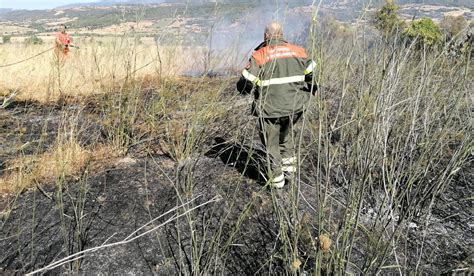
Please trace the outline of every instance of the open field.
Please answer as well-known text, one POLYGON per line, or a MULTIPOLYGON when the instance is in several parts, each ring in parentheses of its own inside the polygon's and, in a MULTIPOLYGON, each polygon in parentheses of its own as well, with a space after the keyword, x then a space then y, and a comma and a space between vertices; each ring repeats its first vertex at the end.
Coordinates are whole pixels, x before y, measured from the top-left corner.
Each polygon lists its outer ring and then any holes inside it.
POLYGON ((191 47, 181 46, 175 47, 158 45, 152 39, 123 37, 76 39, 75 44, 80 45, 80 49, 72 48, 71 52, 66 58, 58 57, 52 48, 53 43, 53 37, 40 37, 45 41, 45 45, 23 45, 20 41, 10 44, 0 45, 0 64, 8 64, 18 60, 27 59, 37 53, 45 53, 38 57, 19 64, 3 68, 0 78, 0 95, 7 96, 13 92, 17 93, 17 99, 26 100, 38 100, 43 102, 69 96, 88 96, 112 91, 119 88, 127 78, 140 79, 146 78, 152 79, 201 74, 214 68, 225 74, 238 72, 244 62, 240 51, 230 54, 213 54, 212 59, 207 59, 206 55, 210 51, 208 47, 191 47), (226 64, 235 64, 235 66, 223 66, 226 64))
POLYGON ((0 88, 0 273, 26 273, 209 274, 314 274, 318 275, 367 274, 411 274, 472 273, 472 192, 474 185, 473 94, 474 75, 471 50, 456 57, 449 56, 445 46, 429 49, 397 41, 398 37, 385 42, 380 36, 366 35, 366 25, 359 25, 347 32, 341 32, 341 27, 314 20, 302 34, 288 30, 288 35, 304 44, 318 65, 315 77, 320 86, 294 136, 297 145, 298 172, 283 190, 272 189, 263 175, 267 164, 256 127, 257 119, 250 115, 250 97, 235 92, 235 84, 251 48, 247 38, 226 44, 221 35, 215 42, 191 47, 179 39, 172 44, 124 30, 122 35, 79 37, 68 58, 59 61, 51 49, 51 36, 43 36, 44 45, 25 45, 18 36, 10 44, 0 45, 0 65, 23 60, 45 51, 41 56, 1 69, 0 88))

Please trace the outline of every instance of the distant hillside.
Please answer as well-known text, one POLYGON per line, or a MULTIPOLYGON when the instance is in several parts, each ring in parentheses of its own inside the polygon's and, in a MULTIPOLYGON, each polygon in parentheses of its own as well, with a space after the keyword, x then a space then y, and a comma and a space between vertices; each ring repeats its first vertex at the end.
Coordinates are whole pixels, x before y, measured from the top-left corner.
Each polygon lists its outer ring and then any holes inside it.
POLYGON ((7 13, 12 11, 12 9, 10 9, 0 8, 0 14, 2 14, 7 13))
MULTIPOLYGON (((213 3, 217 2, 222 3, 247 3, 270 4, 275 4, 275 0, 222 0, 157 0, 119 0, 113 1, 107 0, 103 0, 98 3, 118 3, 116 2, 127 3, 139 4, 150 3, 162 3, 166 2, 173 3, 213 3)), ((470 0, 396 0, 395 2, 398 4, 427 4, 446 5, 459 6, 474 7, 474 1, 470 0)), ((356 3, 354 2, 362 3, 362 0, 328 0, 323 2, 324 4, 333 3, 356 3)), ((307 4, 312 3, 312 0, 302 0, 300 1, 287 1, 290 2, 301 2, 307 4)))
MULTIPOLYGON (((288 1, 283 5, 275 5, 276 0, 220 0, 216 4, 215 0, 105 0, 95 3, 70 5, 48 10, 0 10, 0 34, 21 35, 28 33, 46 33, 56 31, 58 24, 65 23, 70 27, 70 31, 76 34, 96 34, 103 35, 118 34, 133 30, 137 34, 148 36, 173 36, 187 34, 187 40, 190 36, 202 39, 207 37, 210 29, 216 30, 216 28, 228 33, 247 27, 247 29, 256 24, 260 26, 273 19, 282 19, 293 29, 300 29, 312 17, 315 7, 311 6, 312 0, 296 0, 288 1)), ((473 5, 471 0, 422 0, 426 3, 432 2, 437 4, 417 4, 420 0, 401 0, 397 1, 400 6, 399 15, 404 19, 428 17, 438 20, 442 19, 444 15, 464 15, 469 21, 474 19, 473 5)), ((364 9, 362 1, 336 0, 328 0, 323 3, 319 12, 320 17, 330 17, 348 24, 354 24, 364 9)), ((373 12, 379 7, 381 2, 377 2, 368 9, 373 12)), ((369 18, 373 15, 369 13, 364 15, 369 18)))
POLYGON ((458 7, 463 6, 465 7, 474 8, 474 1, 470 0, 397 0, 396 3, 400 5, 405 4, 430 4, 439 5, 456 6, 458 7))
MULTIPOLYGON (((269 4, 273 5, 279 1, 281 5, 285 5, 288 2, 292 3, 305 4, 310 4, 314 2, 313 0, 295 0, 291 1, 259 0, 104 0, 97 2, 97 4, 104 5, 113 5, 118 3, 139 4, 164 3, 191 3, 195 4, 212 3, 227 3, 240 4, 251 3, 261 5, 265 5, 269 4)), ((467 7, 474 8, 474 1, 470 0, 395 0, 396 3, 401 5, 404 4, 431 4, 438 5, 459 6, 463 6, 467 7)), ((338 3, 351 4, 358 4, 367 3, 362 0, 327 0, 322 2, 325 4, 338 3)))

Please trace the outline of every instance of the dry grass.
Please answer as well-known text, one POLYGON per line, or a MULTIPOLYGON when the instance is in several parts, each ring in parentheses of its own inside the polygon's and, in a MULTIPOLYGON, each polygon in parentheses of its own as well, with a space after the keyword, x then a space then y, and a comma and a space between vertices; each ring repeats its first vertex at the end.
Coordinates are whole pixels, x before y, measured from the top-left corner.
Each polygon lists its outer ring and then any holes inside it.
POLYGON ((50 183, 61 177, 78 177, 92 157, 91 152, 82 147, 74 141, 71 141, 61 145, 57 144, 48 151, 42 154, 31 156, 22 156, 12 160, 8 161, 6 172, 0 178, 0 193, 10 193, 22 190, 43 183, 50 183))
POLYGON ((71 140, 64 143, 57 143, 49 150, 41 154, 20 156, 7 162, 5 171, 0 177, 0 194, 9 194, 22 191, 26 189, 34 187, 38 185, 53 184, 60 179, 66 179, 77 180, 81 178, 83 173, 97 172, 103 169, 110 164, 120 155, 120 151, 108 145, 101 144, 91 149, 87 149, 75 141, 71 140))
MULTIPOLYGON (((73 48, 67 58, 59 60, 52 49, 42 55, 19 64, 3 68, 0 77, 0 95, 8 95, 13 91, 19 91, 16 100, 36 100, 42 102, 53 101, 62 96, 86 96, 120 90, 125 80, 132 78, 139 81, 149 74, 162 77, 172 77, 189 72, 202 71, 204 66, 202 59, 193 59, 194 56, 201 56, 205 49, 201 47, 184 47, 158 46, 146 40, 144 44, 139 38, 121 37, 120 38, 76 39, 75 43, 81 48, 73 48)), ((0 65, 8 64, 26 59, 49 49, 53 46, 53 41, 47 41, 42 45, 26 45, 22 43, 16 43, 0 45, 0 65)))

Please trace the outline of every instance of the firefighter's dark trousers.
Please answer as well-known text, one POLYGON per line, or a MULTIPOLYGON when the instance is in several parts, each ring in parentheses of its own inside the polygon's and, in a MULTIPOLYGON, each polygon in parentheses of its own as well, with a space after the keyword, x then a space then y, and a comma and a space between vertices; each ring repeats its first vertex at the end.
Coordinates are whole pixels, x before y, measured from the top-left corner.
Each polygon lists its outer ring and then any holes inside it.
POLYGON ((294 126, 298 121, 302 115, 302 112, 288 116, 276 118, 259 118, 259 124, 260 138, 266 150, 267 158, 269 173, 268 171, 269 176, 274 178, 283 174, 283 170, 288 171, 286 168, 291 167, 295 168, 296 164, 296 158, 295 145, 296 137, 294 133, 294 126))

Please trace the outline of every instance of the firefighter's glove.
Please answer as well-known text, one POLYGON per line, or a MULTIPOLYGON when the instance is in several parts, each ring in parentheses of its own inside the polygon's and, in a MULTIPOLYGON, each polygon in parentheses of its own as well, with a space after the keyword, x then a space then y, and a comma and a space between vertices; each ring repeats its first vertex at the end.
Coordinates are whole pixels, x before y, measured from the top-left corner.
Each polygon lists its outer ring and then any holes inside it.
POLYGON ((314 82, 313 80, 313 74, 311 73, 306 75, 305 76, 306 87, 307 91, 311 92, 312 95, 315 95, 318 90, 318 85, 315 80, 314 82))
POLYGON ((254 84, 246 79, 242 77, 241 77, 237 83, 236 86, 237 90, 239 93, 244 95, 251 94, 254 87, 254 84))

